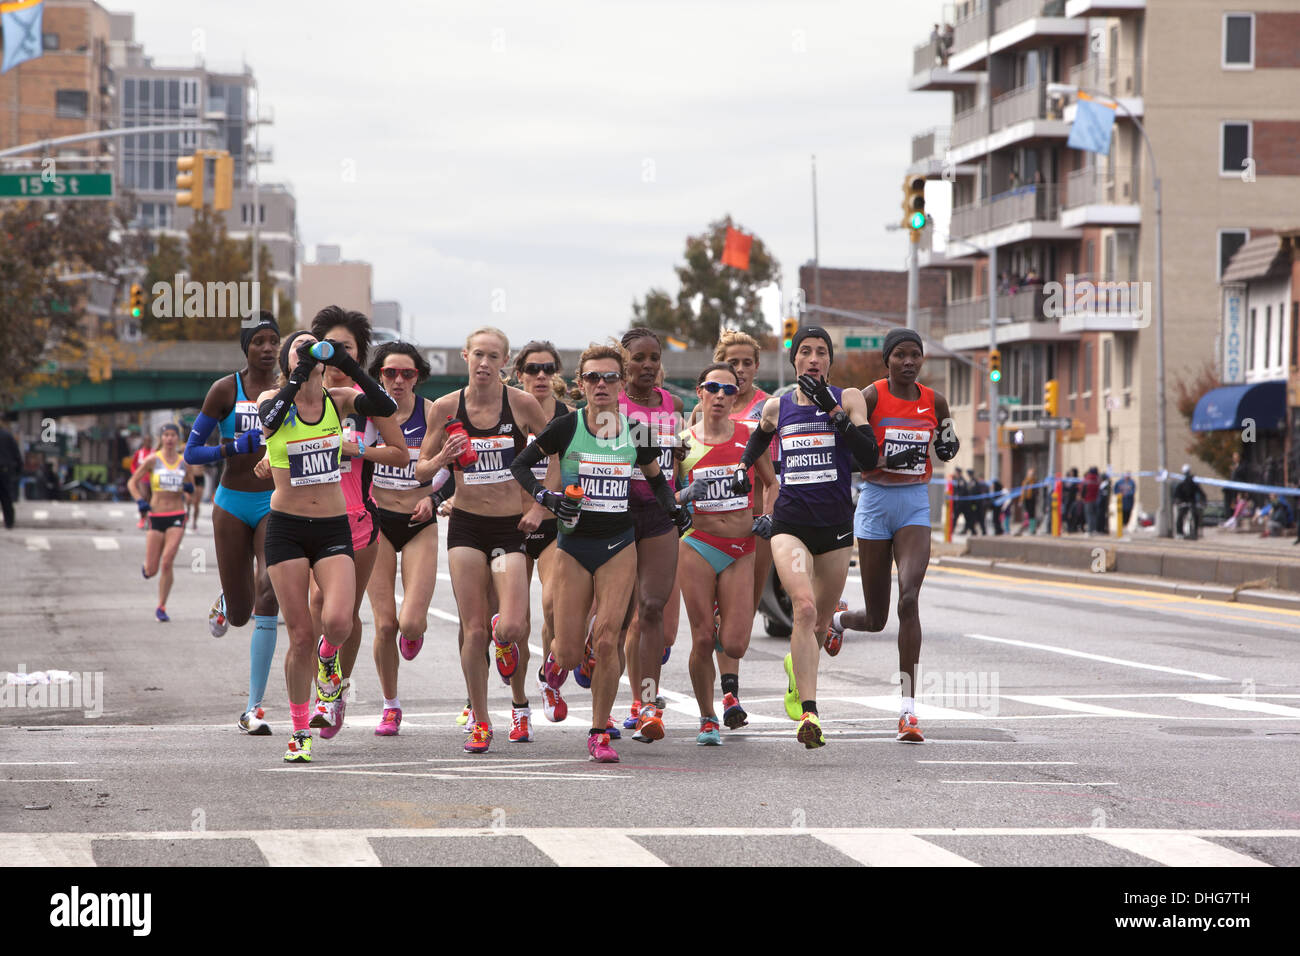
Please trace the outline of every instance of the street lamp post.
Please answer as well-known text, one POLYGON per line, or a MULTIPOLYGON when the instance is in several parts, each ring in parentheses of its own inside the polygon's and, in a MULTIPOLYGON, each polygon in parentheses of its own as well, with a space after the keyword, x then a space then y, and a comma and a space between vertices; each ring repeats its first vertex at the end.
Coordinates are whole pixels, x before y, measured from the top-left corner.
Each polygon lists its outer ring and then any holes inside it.
MULTIPOLYGON (((948 237, 947 243, 961 243, 988 256, 988 291, 990 328, 989 351, 991 356, 997 347, 997 245, 985 248, 967 240, 948 237)), ((989 410, 989 476, 990 488, 994 480, 1000 480, 998 435, 997 431, 998 417, 999 383, 989 376, 988 380, 989 410)))
POLYGON ((1131 120, 1143 139, 1152 171, 1155 206, 1155 266, 1154 299, 1156 344, 1156 407, 1158 488, 1160 504, 1156 516, 1156 533, 1160 538, 1172 535, 1169 511, 1165 374, 1163 295, 1162 197, 1161 182, 1152 145, 1141 121, 1116 97, 1100 91, 1068 84, 1048 83, 1047 93, 1085 93, 1098 99, 1114 103, 1116 108, 1131 120))

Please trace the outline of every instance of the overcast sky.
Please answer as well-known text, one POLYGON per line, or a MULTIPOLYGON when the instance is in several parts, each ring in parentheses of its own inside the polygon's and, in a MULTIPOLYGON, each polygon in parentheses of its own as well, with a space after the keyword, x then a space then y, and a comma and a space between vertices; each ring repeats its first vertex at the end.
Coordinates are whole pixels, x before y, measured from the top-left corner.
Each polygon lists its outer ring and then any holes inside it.
MULTIPOLYGON (((821 261, 824 266, 903 269, 907 242, 883 226, 900 218, 901 184, 914 134, 950 121, 950 95, 908 92, 913 46, 926 40, 943 4, 936 0, 605 2, 265 2, 261 0, 100 0, 109 10, 135 12, 136 36, 159 65, 187 65, 198 29, 212 70, 251 65, 276 123, 261 133, 276 153, 262 180, 291 184, 297 198, 300 236, 308 262, 319 243, 339 244, 344 257, 372 262, 374 298, 398 300, 424 344, 452 344, 478 324, 500 325, 514 340, 539 335, 570 347, 627 327, 631 302, 656 285, 677 295, 675 274, 686 236, 727 213, 770 246, 781 263, 787 299, 797 284, 799 265, 813 257, 810 156, 817 155, 821 261)), ((929 207, 938 210, 940 188, 930 186, 929 207)))

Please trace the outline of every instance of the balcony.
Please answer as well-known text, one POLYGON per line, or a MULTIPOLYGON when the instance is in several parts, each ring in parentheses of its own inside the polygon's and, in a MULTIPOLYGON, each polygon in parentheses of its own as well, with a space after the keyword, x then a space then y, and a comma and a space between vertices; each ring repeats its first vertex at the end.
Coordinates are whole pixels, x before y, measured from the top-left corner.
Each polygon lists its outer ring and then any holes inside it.
POLYGON ((956 21, 948 66, 953 72, 982 68, 989 55, 1049 37, 1084 35, 1087 25, 1084 20, 1071 20, 1065 17, 1065 0, 973 0, 963 8, 964 15, 956 21), (989 20, 987 3, 993 3, 992 36, 989 35, 989 20))
POLYGON ((912 138, 912 162, 917 163, 931 159, 943 159, 950 145, 950 127, 935 127, 912 138))
POLYGON ((1140 223, 1140 172, 1138 168, 1126 166, 1091 166, 1070 172, 1067 176, 1065 196, 1062 202, 1061 223, 1069 227, 1088 225, 1132 225, 1140 223))
POLYGON ((1018 187, 998 195, 987 201, 954 208, 951 215, 950 236, 962 239, 987 233, 1015 224, 1040 222, 1056 224, 1059 213, 1058 184, 1031 184, 1018 187))
POLYGON ((998 96, 993 102, 993 129, 999 130, 1012 124, 1026 120, 1047 118, 1047 101, 1045 84, 1034 84, 1029 86, 1019 88, 998 96))
POLYGON ((914 48, 914 61, 913 74, 908 87, 914 91, 949 91, 972 86, 977 82, 978 76, 973 72, 954 73, 948 66, 948 50, 942 38, 930 40, 914 48))
POLYGON ((1069 69, 1067 81, 1069 85, 1106 93, 1114 98, 1142 96, 1142 78, 1137 62, 1131 59, 1106 57, 1093 57, 1069 69))
POLYGON ((979 106, 958 115, 953 122, 951 161, 958 163, 969 162, 984 154, 1036 139, 1063 139, 1069 136, 1070 127, 1062 113, 1061 97, 1048 97, 1046 84, 1033 84, 1009 91, 995 98, 991 107, 979 106))
MULTIPOLYGON (((1073 333, 1064 333, 1055 319, 1048 316, 1048 297, 1041 285, 1020 290, 1015 294, 1001 294, 997 297, 998 327, 998 342, 1005 343, 1020 341, 1053 341, 1068 340, 1074 337, 1073 333)), ((942 345, 953 351, 987 348, 989 340, 989 302, 986 295, 950 303, 944 313, 945 331, 942 345)))
POLYGON ((978 106, 956 115, 951 129, 950 144, 954 147, 970 143, 989 133, 988 106, 978 106))
POLYGON ((1146 0, 1067 0, 1065 7, 1065 15, 1072 18, 1085 17, 1121 16, 1125 14, 1146 11, 1146 0))

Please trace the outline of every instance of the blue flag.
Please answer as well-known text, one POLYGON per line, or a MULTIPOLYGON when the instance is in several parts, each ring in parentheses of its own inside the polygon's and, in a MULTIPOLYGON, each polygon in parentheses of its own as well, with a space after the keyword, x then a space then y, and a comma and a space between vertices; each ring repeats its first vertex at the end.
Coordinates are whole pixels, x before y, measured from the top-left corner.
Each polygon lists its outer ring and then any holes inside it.
POLYGON ((42 0, 17 0, 9 3, 0 3, 0 28, 3 32, 3 64, 0 68, 0 73, 7 72, 21 63, 41 56, 43 52, 42 32, 43 6, 42 0))
POLYGON ((1115 108, 1097 101, 1081 91, 1078 95, 1076 113, 1067 142, 1068 147, 1109 155, 1112 129, 1115 117, 1115 108))

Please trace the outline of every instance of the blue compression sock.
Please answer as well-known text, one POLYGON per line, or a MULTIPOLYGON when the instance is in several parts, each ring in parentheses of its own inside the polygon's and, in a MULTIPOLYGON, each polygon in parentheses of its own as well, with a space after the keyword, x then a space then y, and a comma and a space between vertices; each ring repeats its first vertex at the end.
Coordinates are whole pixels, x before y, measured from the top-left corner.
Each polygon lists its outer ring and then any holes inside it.
POLYGON ((266 689, 277 640, 277 615, 253 615, 254 625, 250 646, 250 676, 248 709, 252 708, 261 704, 266 689))

